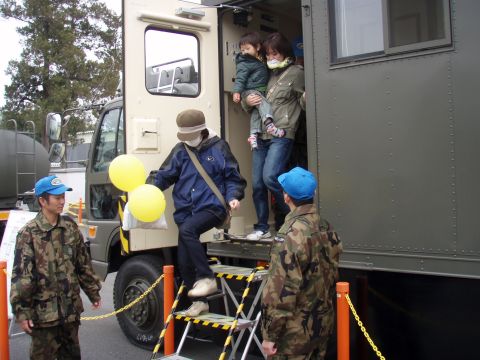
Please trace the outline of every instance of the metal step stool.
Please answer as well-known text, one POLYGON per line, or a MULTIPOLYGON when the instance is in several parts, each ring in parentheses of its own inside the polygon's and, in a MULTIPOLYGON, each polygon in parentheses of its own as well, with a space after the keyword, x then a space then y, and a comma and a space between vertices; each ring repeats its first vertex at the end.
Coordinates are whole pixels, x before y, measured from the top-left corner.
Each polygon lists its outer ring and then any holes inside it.
MULTIPOLYGON (((235 316, 231 316, 228 306, 228 299, 225 298, 225 307, 228 315, 209 313, 203 313, 195 317, 189 317, 185 315, 185 311, 178 311, 171 314, 177 320, 182 320, 188 323, 185 329, 175 354, 159 357, 152 357, 152 359, 181 359, 191 360, 180 355, 182 349, 189 331, 193 324, 224 330, 229 332, 219 359, 225 359, 227 347, 232 343, 232 349, 229 359, 234 359, 245 330, 249 328, 250 334, 242 355, 242 360, 246 359, 252 340, 254 340, 261 351, 261 344, 255 332, 260 320, 261 313, 259 311, 253 320, 252 316, 256 305, 259 301, 268 271, 262 268, 255 269, 223 265, 218 263, 210 266, 212 270, 220 281, 223 294, 226 292, 237 308, 235 316), (230 279, 237 280, 245 280, 247 283, 240 302, 239 303, 226 280, 230 279), (261 282, 259 289, 247 314, 243 311, 244 305, 244 301, 247 296, 250 289, 250 282, 261 282), (233 332, 239 333, 237 339, 233 341, 233 332)), ((176 307, 179 298, 184 289, 183 283, 177 295, 177 298, 174 303, 174 308, 176 307)), ((165 329, 160 335, 159 344, 161 341, 165 329)), ((156 346, 153 356, 158 350, 159 346, 156 346)), ((168 326, 167 322, 164 326, 168 326)))

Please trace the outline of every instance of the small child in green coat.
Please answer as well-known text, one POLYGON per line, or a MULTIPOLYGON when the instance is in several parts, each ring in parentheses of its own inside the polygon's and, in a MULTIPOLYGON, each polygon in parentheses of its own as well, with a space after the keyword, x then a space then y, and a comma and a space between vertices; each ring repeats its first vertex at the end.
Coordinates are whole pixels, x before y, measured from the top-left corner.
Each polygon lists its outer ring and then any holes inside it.
POLYGON ((236 55, 236 76, 233 91, 233 101, 238 104, 242 99, 251 94, 255 94, 262 97, 261 103, 253 109, 250 120, 250 135, 248 139, 252 149, 257 148, 257 133, 261 132, 261 121, 266 126, 267 132, 277 137, 282 137, 286 134, 284 130, 276 127, 271 112, 271 107, 265 97, 265 93, 269 77, 268 71, 266 66, 262 59, 262 46, 259 34, 255 32, 251 32, 242 36, 239 42, 240 48, 240 53, 236 55))

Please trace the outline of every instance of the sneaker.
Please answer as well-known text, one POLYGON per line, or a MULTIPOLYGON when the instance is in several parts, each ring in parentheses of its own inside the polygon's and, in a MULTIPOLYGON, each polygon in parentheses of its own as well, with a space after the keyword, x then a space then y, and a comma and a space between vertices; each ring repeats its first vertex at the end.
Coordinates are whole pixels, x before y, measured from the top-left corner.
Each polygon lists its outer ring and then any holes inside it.
POLYGON ((254 231, 247 235, 246 239, 249 240, 257 240, 266 239, 271 237, 271 233, 268 231, 265 232, 260 230, 254 230, 254 231))
POLYGON ((192 289, 188 292, 188 296, 191 297, 203 297, 214 293, 218 291, 217 284, 215 278, 204 278, 195 282, 192 289))
POLYGON ((277 137, 284 137, 285 135, 285 130, 280 128, 278 128, 272 123, 271 123, 267 125, 266 130, 270 135, 277 137))
POLYGON ((209 307, 208 303, 201 301, 196 301, 192 303, 192 305, 185 311, 185 315, 189 317, 195 317, 199 315, 200 313, 209 311, 209 307))
POLYGON ((248 141, 250 145, 252 150, 258 147, 257 140, 257 136, 256 134, 252 134, 248 137, 247 141, 248 141))

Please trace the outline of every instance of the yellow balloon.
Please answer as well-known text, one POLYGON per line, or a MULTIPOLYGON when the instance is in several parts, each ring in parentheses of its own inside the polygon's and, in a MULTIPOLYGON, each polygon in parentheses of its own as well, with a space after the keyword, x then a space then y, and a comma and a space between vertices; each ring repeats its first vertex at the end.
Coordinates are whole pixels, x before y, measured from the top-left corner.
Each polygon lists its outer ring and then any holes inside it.
POLYGON ((138 220, 145 222, 152 222, 158 220, 164 212, 166 205, 165 198, 163 192, 155 186, 150 184, 144 184, 136 188, 129 194, 128 207, 133 216, 138 220))
POLYGON ((144 184, 146 179, 145 169, 142 162, 134 156, 125 154, 116 157, 111 163, 109 167, 109 176, 114 186, 123 191, 130 192, 140 185, 144 184))

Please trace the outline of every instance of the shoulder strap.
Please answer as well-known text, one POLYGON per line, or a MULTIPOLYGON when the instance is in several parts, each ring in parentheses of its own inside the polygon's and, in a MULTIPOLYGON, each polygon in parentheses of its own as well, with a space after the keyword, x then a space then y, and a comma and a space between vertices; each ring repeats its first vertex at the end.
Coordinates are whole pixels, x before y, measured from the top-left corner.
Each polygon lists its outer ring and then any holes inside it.
POLYGON ((196 155, 184 144, 184 146, 189 156, 197 170, 206 182, 216 196, 225 208, 228 210, 228 208, 224 198, 220 191, 211 178, 207 173, 204 168, 199 161, 196 155))
POLYGON ((266 95, 267 102, 268 101, 269 101, 272 94, 279 84, 280 82, 286 75, 294 65, 292 64, 285 70, 283 72, 280 76, 278 80, 276 82, 270 89, 266 95))

